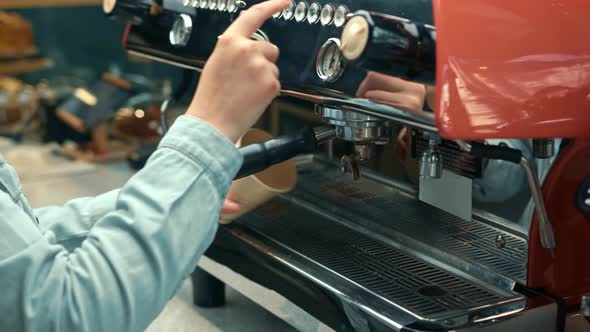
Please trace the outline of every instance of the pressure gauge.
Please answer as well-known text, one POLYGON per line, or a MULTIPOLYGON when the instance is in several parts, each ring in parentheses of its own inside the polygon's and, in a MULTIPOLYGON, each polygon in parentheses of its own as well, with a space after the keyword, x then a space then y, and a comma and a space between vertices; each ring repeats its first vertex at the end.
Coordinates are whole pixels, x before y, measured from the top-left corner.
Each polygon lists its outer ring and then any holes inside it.
POLYGON ((334 82, 341 76, 344 71, 345 63, 340 50, 341 43, 339 39, 335 38, 331 38, 322 46, 318 55, 316 62, 316 70, 320 79, 326 82, 334 82))
POLYGON ((170 43, 174 46, 181 47, 186 45, 191 37, 192 27, 193 26, 191 17, 185 14, 180 14, 176 19, 171 30, 169 34, 169 39, 170 43))

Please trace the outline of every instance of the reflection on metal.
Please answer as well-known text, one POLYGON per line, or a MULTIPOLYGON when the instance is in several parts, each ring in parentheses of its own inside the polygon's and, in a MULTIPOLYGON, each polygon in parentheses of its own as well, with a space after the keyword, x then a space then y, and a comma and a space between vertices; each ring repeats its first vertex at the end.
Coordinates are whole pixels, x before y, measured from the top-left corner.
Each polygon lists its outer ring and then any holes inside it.
POLYGON ((185 14, 180 14, 176 19, 171 30, 169 34, 169 40, 171 45, 178 47, 186 46, 191 36, 193 24, 191 17, 185 14))
POLYGON ((541 243, 543 248, 550 249, 551 254, 554 255, 554 248, 556 248, 556 242, 553 228, 548 216, 542 194, 540 183, 535 171, 534 171, 525 157, 522 157, 520 164, 525 171, 531 191, 531 193, 537 214, 537 218, 539 223, 539 234, 541 243))
POLYGON ((438 150, 438 145, 440 142, 440 138, 435 135, 429 138, 429 145, 428 147, 421 157, 420 166, 420 177, 427 177, 435 179, 438 179, 442 177, 443 167, 443 161, 441 156, 438 150))
POLYGON ((533 139, 533 154, 535 158, 542 159, 547 159, 553 157, 555 153, 555 139, 533 139))
POLYGON ((356 155, 352 154, 354 155, 347 156, 343 156, 341 159, 340 164, 339 170, 340 168, 340 174, 343 175, 349 172, 350 171, 352 175, 354 181, 356 181, 360 179, 360 169, 356 155))
POLYGON ((324 118, 330 124, 336 127, 337 134, 338 138, 351 142, 381 144, 385 144, 391 141, 392 134, 391 123, 386 120, 379 119, 379 118, 354 112, 321 106, 316 106, 316 113, 324 118))

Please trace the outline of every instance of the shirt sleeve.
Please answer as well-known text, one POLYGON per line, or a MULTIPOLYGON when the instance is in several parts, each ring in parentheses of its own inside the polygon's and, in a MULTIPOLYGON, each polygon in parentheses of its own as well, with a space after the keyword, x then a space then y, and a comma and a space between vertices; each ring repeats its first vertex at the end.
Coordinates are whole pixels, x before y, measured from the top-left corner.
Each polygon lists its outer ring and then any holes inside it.
POLYGON ((38 218, 39 226, 43 232, 49 231, 53 233, 58 243, 67 242, 71 240, 81 239, 85 238, 90 230, 98 220, 105 216, 106 214, 115 210, 116 204, 120 189, 117 189, 95 197, 80 198, 72 200, 61 206, 51 206, 34 209, 34 215, 38 218))
POLYGON ((213 240, 222 203, 231 182, 242 162, 241 154, 231 143, 213 128, 194 118, 183 116, 177 120, 145 167, 122 188, 115 202, 115 208, 95 223, 81 247, 69 254, 57 241, 53 232, 43 233, 22 210, 18 208, 6 194, 0 193, 0 285, 3 290, 0 307, 4 319, 0 319, 0 331, 143 331, 159 313, 181 283, 195 267, 199 258, 213 240))

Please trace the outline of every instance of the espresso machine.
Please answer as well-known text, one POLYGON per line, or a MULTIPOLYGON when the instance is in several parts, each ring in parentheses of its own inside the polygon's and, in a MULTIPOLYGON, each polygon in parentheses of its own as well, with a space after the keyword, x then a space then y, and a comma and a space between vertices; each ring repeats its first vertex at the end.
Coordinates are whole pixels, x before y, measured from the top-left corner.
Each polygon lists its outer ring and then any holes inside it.
MULTIPOLYGON (((590 39, 584 31, 584 14, 590 10, 590 4, 575 0, 543 2, 523 1, 501 2, 478 0, 460 2, 429 0, 296 1, 268 21, 251 38, 271 42, 280 47, 281 99, 306 101, 323 126, 307 132, 306 147, 281 154, 281 160, 297 156, 299 179, 296 189, 271 201, 230 225, 220 227, 216 240, 206 256, 277 292, 336 331, 590 331, 590 267, 584 260, 590 253, 590 129, 590 39), (387 167, 369 167, 370 162, 387 164, 394 159, 407 171, 401 176, 389 174, 387 167), (328 156, 321 152, 318 143, 348 142, 346 151, 338 155, 332 147, 328 156), (382 153, 393 146, 406 153, 382 153)), ((202 69, 218 38, 239 14, 261 0, 106 0, 103 9, 108 16, 128 23, 123 44, 128 53, 195 71, 202 69)))

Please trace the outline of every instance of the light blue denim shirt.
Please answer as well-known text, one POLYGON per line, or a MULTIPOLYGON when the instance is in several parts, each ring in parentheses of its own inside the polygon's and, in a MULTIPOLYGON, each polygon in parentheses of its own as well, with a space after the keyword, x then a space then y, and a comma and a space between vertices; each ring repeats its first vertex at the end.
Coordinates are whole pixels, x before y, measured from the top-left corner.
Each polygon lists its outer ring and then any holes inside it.
POLYGON ((16 173, 4 160, 0 160, 0 287, 0 331, 143 331, 160 312, 184 280, 196 266, 199 258, 211 243, 216 232, 221 206, 233 178, 241 166, 242 160, 240 153, 227 139, 210 126, 192 117, 184 116, 177 120, 143 170, 137 173, 123 188, 97 197, 74 200, 62 207, 51 207, 32 211, 24 197, 16 173), (85 238, 80 247, 71 252, 64 247, 65 242, 85 238))

